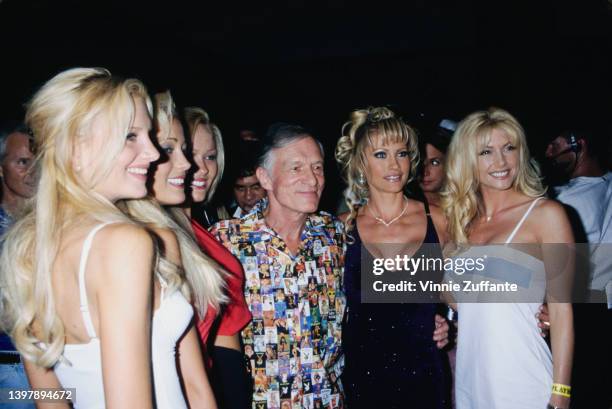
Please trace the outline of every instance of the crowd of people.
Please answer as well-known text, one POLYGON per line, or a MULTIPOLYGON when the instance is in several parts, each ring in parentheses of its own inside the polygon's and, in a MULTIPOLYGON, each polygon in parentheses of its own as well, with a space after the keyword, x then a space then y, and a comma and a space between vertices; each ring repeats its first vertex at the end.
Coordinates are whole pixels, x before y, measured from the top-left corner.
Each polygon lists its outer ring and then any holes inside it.
MULTIPOLYGON (((547 193, 538 164, 531 158, 524 129, 510 113, 497 107, 472 113, 458 123, 445 118, 433 129, 418 131, 385 106, 354 110, 340 129, 334 155, 346 185, 326 188, 345 192, 336 216, 318 209, 326 177, 324 146, 314 133, 297 124, 274 123, 261 138, 249 131, 243 149, 230 164, 221 131, 202 107, 180 107, 167 90, 150 97, 142 81, 115 77, 105 69, 74 68, 55 75, 28 102, 24 123, 9 123, 0 130, 1 229, 0 280, 1 322, 0 387, 9 390, 60 388, 76 390, 71 402, 36 402, 37 407, 292 409, 373 407, 429 409, 546 408, 609 408, 609 352, 595 349, 594 325, 609 332, 612 264, 604 243, 612 242, 612 173, 607 171, 591 134, 571 128, 552 139, 545 152, 557 175, 567 179, 547 193), (414 258, 485 257, 504 248, 485 264, 486 277, 514 281, 517 276, 541 277, 562 270, 583 284, 580 300, 592 303, 572 306, 572 298, 558 298, 544 284, 528 301, 466 302, 454 292, 434 293, 416 302, 368 303, 364 260, 404 254, 414 258), (589 243, 592 263, 590 270, 574 269, 574 243, 589 243), (231 200, 214 200, 224 174, 231 200), (564 258, 550 248, 562 244, 564 258)), ((454 271, 422 269, 411 278, 443 283, 454 271)), ((34 403, 14 401, 11 407, 34 407, 34 403)))

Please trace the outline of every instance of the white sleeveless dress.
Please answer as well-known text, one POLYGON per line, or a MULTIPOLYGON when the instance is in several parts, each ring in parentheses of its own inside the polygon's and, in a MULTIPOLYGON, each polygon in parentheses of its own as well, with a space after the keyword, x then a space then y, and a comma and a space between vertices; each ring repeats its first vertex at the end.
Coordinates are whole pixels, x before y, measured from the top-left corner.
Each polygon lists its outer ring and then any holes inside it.
MULTIPOLYGON (((521 302, 491 303, 459 302, 457 306, 459 315, 455 389, 457 409, 541 409, 546 407, 551 392, 553 368, 551 351, 539 333, 535 316, 541 302, 521 302)), ((538 200, 532 203, 507 240, 504 246, 496 245, 473 247, 461 256, 475 258, 487 255, 483 277, 494 282, 512 281, 518 273, 529 272, 530 281, 524 290, 529 292, 529 300, 545 300, 545 277, 544 262, 526 253, 508 246, 538 200)))
MULTIPOLYGON (((83 245, 78 273, 80 305, 85 327, 90 338, 90 342, 85 344, 66 344, 62 357, 54 367, 55 374, 64 388, 76 388, 76 399, 73 403, 75 409, 100 409, 105 408, 104 388, 103 383, 100 341, 95 332, 90 313, 85 285, 85 270, 88 256, 95 234, 108 223, 97 226, 89 233, 83 245)), ((176 291, 164 296, 164 282, 160 279, 162 286, 162 294, 159 308, 153 313, 152 332, 152 359, 155 399, 158 409, 181 409, 187 407, 180 385, 175 358, 177 341, 183 335, 193 316, 193 308, 180 292, 176 291)))

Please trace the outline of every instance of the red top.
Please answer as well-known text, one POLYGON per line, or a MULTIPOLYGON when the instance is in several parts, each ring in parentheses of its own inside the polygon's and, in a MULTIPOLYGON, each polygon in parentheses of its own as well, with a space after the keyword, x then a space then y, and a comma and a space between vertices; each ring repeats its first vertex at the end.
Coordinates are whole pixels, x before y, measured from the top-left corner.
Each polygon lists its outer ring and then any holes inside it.
MULTIPOLYGON (((232 335, 240 331, 250 321, 252 317, 245 300, 244 291, 245 276, 241 263, 219 242, 204 228, 193 219, 191 221, 193 230, 197 241, 203 251, 213 259, 229 273, 226 279, 228 302, 224 307, 220 319, 217 335, 223 335, 227 336, 232 335)), ((210 330, 216 318, 217 312, 214 308, 209 307, 203 320, 198 322, 198 328, 203 344, 206 345, 210 330)))

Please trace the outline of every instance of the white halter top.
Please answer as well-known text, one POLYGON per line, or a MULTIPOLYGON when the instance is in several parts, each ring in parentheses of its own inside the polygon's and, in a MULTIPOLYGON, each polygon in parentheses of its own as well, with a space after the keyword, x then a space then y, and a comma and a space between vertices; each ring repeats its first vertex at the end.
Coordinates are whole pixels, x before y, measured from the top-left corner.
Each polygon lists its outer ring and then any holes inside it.
MULTIPOLYGON (((80 308, 87 333, 91 341, 85 344, 66 344, 62 357, 54 367, 55 374, 64 388, 76 388, 76 399, 73 403, 75 409, 105 409, 105 402, 102 372, 100 341, 96 334, 90 314, 86 290, 85 269, 89 253, 95 234, 109 223, 105 223, 94 227, 85 239, 81 255, 78 274, 79 286, 80 308)), ((160 305, 153 315, 152 328, 152 360, 156 407, 160 409, 187 408, 180 384, 176 364, 176 345, 191 321, 193 314, 193 308, 179 291, 173 292, 164 297, 165 282, 158 276, 162 289, 160 305)))

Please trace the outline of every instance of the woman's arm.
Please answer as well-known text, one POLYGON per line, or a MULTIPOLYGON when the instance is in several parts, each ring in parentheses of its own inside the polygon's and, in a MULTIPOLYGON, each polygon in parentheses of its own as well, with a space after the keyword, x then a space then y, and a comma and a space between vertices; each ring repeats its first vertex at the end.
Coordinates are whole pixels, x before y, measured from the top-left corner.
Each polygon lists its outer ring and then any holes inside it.
MULTIPOLYGON (((29 382, 32 389, 43 388, 49 388, 60 389, 62 387, 53 370, 51 369, 40 367, 29 361, 24 360, 24 368, 29 382)), ((70 409, 69 403, 49 402, 44 402, 40 401, 36 403, 36 409, 70 409)))
MULTIPOLYGON (((549 310, 551 325, 550 333, 553 358, 553 383, 565 385, 570 385, 574 343, 573 320, 573 313, 571 304, 567 303, 549 303, 549 310)), ((549 402, 555 406, 568 408, 570 399, 553 393, 549 402)))
MULTIPOLYGON (((550 321, 550 330, 553 361, 553 383, 570 386, 574 343, 573 312, 571 302, 571 283, 573 278, 574 260, 573 246, 574 240, 570 224, 562 206, 555 202, 547 200, 540 207, 536 221, 539 240, 542 245, 542 253, 547 275, 547 298, 550 321)), ((552 393, 550 400, 551 405, 565 408, 569 407, 570 398, 552 393)))
POLYGON ((232 335, 217 335, 214 342, 214 345, 235 350, 239 352, 242 352, 239 333, 236 333, 232 335))
POLYGON ((209 409, 216 409, 217 407, 212 389, 208 380, 204 366, 204 362, 200 348, 199 339, 195 326, 192 325, 187 333, 182 339, 179 344, 179 361, 180 369, 186 392, 190 409, 202 408, 209 409))
POLYGON ((99 337, 101 342, 102 364, 106 408, 152 408, 151 337, 151 324, 153 283, 152 276, 154 253, 152 239, 146 231, 136 226, 124 224, 109 226, 100 231, 96 246, 92 250, 92 257, 97 247, 98 256, 94 258, 101 270, 97 277, 96 290, 99 321, 99 337))

